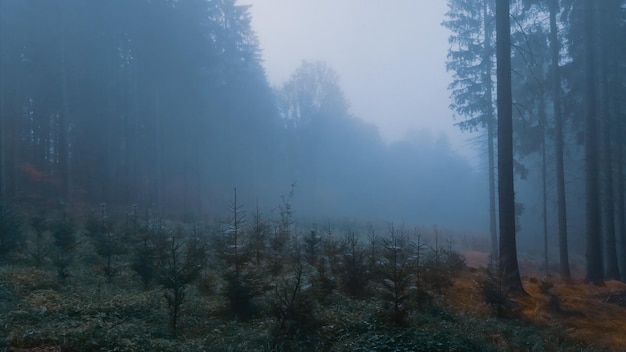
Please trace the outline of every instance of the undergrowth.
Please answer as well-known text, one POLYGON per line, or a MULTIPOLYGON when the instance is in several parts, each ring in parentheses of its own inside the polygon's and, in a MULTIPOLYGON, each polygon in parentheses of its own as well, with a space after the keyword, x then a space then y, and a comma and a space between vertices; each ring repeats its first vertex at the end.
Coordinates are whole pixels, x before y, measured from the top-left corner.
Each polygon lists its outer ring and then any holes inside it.
POLYGON ((190 287, 187 304, 183 305, 179 325, 179 339, 172 339, 167 325, 168 319, 160 289, 144 290, 140 282, 129 288, 118 284, 125 278, 115 278, 112 283, 85 280, 89 285, 80 285, 81 277, 73 276, 66 286, 39 285, 28 280, 54 281, 54 272, 39 271, 29 277, 24 277, 25 268, 4 266, 0 271, 0 292, 4 303, 0 305, 2 320, 0 346, 27 349, 59 347, 63 350, 126 351, 401 351, 597 351, 593 347, 570 339, 564 331, 557 328, 541 328, 516 320, 507 320, 454 311, 444 306, 434 306, 422 311, 411 311, 403 326, 391 325, 381 316, 379 299, 352 299, 338 293, 331 294, 322 305, 317 305, 314 314, 318 325, 315 329, 301 330, 292 335, 284 335, 277 341, 271 337, 277 323, 271 313, 258 315, 246 323, 239 322, 222 313, 228 308, 228 301, 220 296, 204 296, 190 287))

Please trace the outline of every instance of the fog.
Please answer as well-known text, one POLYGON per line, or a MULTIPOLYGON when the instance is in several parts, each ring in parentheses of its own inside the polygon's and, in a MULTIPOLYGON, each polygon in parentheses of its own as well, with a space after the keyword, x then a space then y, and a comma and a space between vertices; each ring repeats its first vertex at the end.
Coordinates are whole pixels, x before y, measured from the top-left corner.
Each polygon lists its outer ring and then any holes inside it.
MULTIPOLYGON (((59 202, 86 209, 102 202, 121 209, 132 206, 195 219, 221 218, 226 215, 236 187, 240 201, 250 212, 258 207, 271 217, 291 191, 294 215, 303 222, 321 222, 346 218, 364 222, 392 222, 415 226, 435 226, 485 235, 489 232, 489 208, 488 159, 485 120, 467 126, 482 113, 460 106, 452 84, 462 79, 452 63, 457 44, 449 39, 454 33, 446 22, 447 2, 394 1, 393 5, 378 1, 289 1, 285 0, 207 1, 100 1, 33 2, 2 0, 1 5, 1 93, 2 199, 14 199, 33 207, 52 207, 59 202)), ((531 244, 540 239, 542 214, 540 161, 538 151, 519 142, 517 182, 521 241, 531 244)), ((567 166, 573 176, 582 169, 580 146, 572 143, 567 166)), ((526 119, 536 116, 518 108, 519 140, 538 123, 526 119)), ((580 214, 581 195, 576 193, 583 179, 570 178, 572 214, 580 214)), ((555 206, 554 183, 548 186, 549 205, 555 206)), ((522 94, 529 82, 520 80, 517 90, 522 94)), ((549 231, 556 232, 556 224, 551 217, 549 231)), ((547 177, 555 177, 551 165, 547 177)))

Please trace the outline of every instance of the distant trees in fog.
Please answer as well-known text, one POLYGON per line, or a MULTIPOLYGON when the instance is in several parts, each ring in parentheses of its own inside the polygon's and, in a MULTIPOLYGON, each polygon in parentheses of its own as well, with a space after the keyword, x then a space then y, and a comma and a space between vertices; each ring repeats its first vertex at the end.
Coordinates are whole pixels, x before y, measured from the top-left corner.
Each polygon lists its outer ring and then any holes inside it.
POLYGON ((431 224, 446 222, 449 214, 459 214, 464 218, 451 226, 482 226, 483 209, 475 206, 482 183, 468 161, 456 155, 448 146, 420 136, 386 146, 375 127, 352 115, 341 88, 339 75, 325 63, 305 61, 281 87, 270 88, 261 63, 261 49, 251 25, 248 8, 229 1, 111 1, 92 3, 75 0, 59 2, 27 2, 10 0, 1 2, 0 36, 0 139, 2 199, 50 207, 62 200, 69 208, 89 204, 130 205, 163 210, 180 215, 223 213, 233 187, 237 185, 243 202, 272 203, 292 181, 299 185, 296 201, 301 214, 371 216, 431 224))

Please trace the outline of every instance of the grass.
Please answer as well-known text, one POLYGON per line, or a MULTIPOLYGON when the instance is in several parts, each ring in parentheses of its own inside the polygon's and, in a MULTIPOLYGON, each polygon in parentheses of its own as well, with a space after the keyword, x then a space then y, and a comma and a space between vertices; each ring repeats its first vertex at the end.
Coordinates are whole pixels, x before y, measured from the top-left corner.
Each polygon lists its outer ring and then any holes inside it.
MULTIPOLYGON (((83 267, 76 271, 64 287, 57 284, 54 271, 22 266, 0 266, 0 349, 15 351, 306 351, 570 351, 625 350, 626 312, 623 307, 607 302, 609 293, 626 290, 626 285, 609 281, 605 287, 590 286, 579 282, 567 284, 552 279, 548 282, 527 276, 524 281, 528 296, 517 300, 523 318, 515 320, 504 320, 491 317, 478 287, 479 271, 466 269, 434 304, 421 311, 410 313, 406 326, 400 327, 389 324, 380 314, 381 302, 374 298, 354 299, 335 293, 314 311, 319 324, 309 331, 300 331, 273 340, 275 322, 269 308, 262 310, 251 322, 237 323, 226 314, 228 302, 219 295, 202 295, 194 289, 189 290, 187 300, 183 305, 178 338, 173 338, 168 329, 168 317, 162 291, 156 288, 144 292, 138 279, 126 271, 109 284, 91 268, 83 267), (551 295, 558 297, 561 309, 557 311, 550 304, 551 295)), ((264 307, 263 296, 258 303, 264 307)))

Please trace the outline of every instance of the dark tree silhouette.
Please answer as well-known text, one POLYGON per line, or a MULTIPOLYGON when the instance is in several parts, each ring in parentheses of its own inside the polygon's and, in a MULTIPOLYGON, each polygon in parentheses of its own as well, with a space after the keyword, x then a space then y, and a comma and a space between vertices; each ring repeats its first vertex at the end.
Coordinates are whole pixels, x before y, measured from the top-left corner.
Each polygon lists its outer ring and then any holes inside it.
POLYGON ((560 62, 560 45, 558 37, 557 18, 557 14, 559 10, 559 0, 549 0, 550 32, 550 47, 552 78, 552 94, 555 135, 555 154, 556 176, 557 198, 558 226, 560 273, 561 278, 565 280, 570 280, 571 276, 569 264, 569 255, 567 225, 567 212, 565 188, 564 155, 564 125, 561 104, 561 78, 559 62, 560 62))
POLYGON ((601 284, 604 278, 603 265, 600 198, 598 123, 596 113, 596 66, 594 59, 595 42, 594 38, 595 24, 594 18, 595 10, 594 6, 596 2, 592 0, 582 0, 583 31, 584 55, 584 74, 585 86, 584 94, 585 128, 585 177, 586 211, 587 272, 586 281, 595 284, 601 284))
POLYGON ((511 74, 511 40, 509 0, 496 0, 496 45, 497 67, 497 98, 498 134, 498 179, 499 201, 500 245, 499 250, 500 272, 506 284, 507 292, 516 294, 524 292, 519 271, 517 256, 515 216, 514 180, 513 169, 513 142, 511 74))

